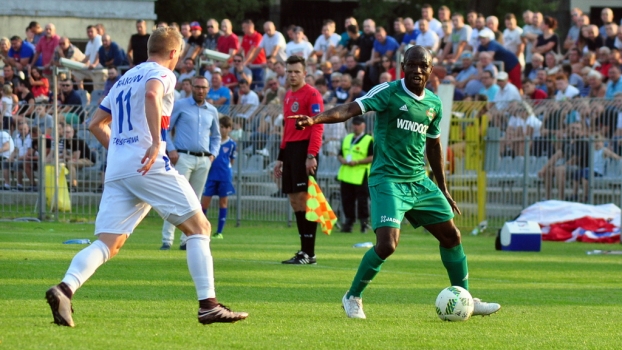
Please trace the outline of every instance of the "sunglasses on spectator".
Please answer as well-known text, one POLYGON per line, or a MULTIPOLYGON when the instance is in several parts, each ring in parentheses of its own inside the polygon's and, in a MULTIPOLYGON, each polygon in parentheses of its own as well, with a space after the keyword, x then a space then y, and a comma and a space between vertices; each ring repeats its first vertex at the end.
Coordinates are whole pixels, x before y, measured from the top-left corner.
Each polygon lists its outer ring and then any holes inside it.
POLYGON ((61 84, 62 87, 70 87, 73 85, 69 84, 61 84))
POLYGON ((209 87, 207 86, 200 86, 194 85, 193 88, 200 89, 209 89, 209 87))
POLYGON ((239 60, 233 60, 234 63, 240 63, 243 61, 239 60))

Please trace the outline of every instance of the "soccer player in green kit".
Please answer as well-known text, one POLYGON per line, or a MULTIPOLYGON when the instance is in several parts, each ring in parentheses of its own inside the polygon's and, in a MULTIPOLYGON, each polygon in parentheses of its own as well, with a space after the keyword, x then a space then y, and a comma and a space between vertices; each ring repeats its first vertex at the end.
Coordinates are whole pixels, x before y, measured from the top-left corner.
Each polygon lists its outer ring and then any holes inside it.
MULTIPOLYGON (((400 224, 405 216, 414 227, 424 226, 439 242, 441 259, 448 273, 451 284, 468 289, 468 270, 466 257, 463 251, 460 234, 453 221, 454 212, 461 213, 447 189, 444 175, 439 123, 442 116, 442 101, 425 87, 433 67, 431 54, 423 46, 414 46, 405 51, 402 69, 406 75, 404 79, 378 85, 372 89, 364 96, 350 103, 339 106, 319 114, 313 118, 300 115, 288 117, 295 119, 298 128, 324 123, 338 123, 370 111, 376 111, 374 157, 369 178, 372 213, 372 227, 376 234, 376 245, 365 254, 349 290, 341 300, 347 316, 351 318, 366 318, 363 309, 361 296, 363 291, 380 270, 383 263, 395 250, 398 244, 400 232, 400 224), (424 149, 438 185, 434 184, 426 175, 424 165, 424 149)), ((489 315, 500 310, 500 304, 483 302, 474 297, 474 315, 489 315)))

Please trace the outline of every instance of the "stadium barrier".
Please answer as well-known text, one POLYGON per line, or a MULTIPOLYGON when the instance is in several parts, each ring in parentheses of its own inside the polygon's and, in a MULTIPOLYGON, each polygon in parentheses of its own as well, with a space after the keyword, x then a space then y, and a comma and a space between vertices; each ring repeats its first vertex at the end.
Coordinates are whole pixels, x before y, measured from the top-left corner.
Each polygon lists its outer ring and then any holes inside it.
MULTIPOLYGON (((459 228, 471 230, 486 219, 489 227, 499 227, 506 221, 518 215, 522 209, 540 200, 551 198, 597 204, 608 203, 620 204, 622 200, 622 161, 618 158, 622 151, 622 98, 611 101, 590 99, 523 101, 509 102, 498 108, 486 102, 461 101, 453 104, 446 163, 446 177, 449 189, 464 214, 455 218, 459 228), (542 171, 548 162, 551 172, 542 171)), ((293 215, 287 198, 280 194, 280 181, 273 177, 272 172, 277 159, 281 141, 282 105, 276 103, 265 106, 218 106, 219 113, 233 117, 234 129, 231 136, 237 143, 237 157, 232 167, 236 192, 229 201, 229 222, 262 221, 292 222, 293 215)), ((95 155, 93 164, 76 166, 77 189, 69 193, 72 210, 64 212, 50 206, 44 196, 46 180, 45 164, 40 163, 32 185, 24 175, 24 187, 35 186, 33 191, 1 191, 0 218, 30 217, 71 221, 94 221, 99 203, 106 152, 80 121, 87 121, 98 105, 87 101, 83 106, 59 106, 59 119, 75 126, 75 135, 85 141, 95 155)), ((342 213, 337 176, 339 165, 336 154, 340 148, 338 139, 327 139, 334 135, 344 135, 351 129, 348 123, 326 131, 317 173, 318 182, 338 215, 342 213)), ((22 107, 15 119, 36 122, 36 109, 52 114, 48 105, 22 107)), ((365 115, 368 133, 373 131, 374 114, 365 115)), ((210 218, 217 218, 217 206, 213 205, 208 214, 210 218)), ((10 185, 16 186, 15 172, 11 172, 10 185)), ((41 136, 39 144, 53 143, 41 136)), ((47 131, 54 126, 43 123, 47 131)))

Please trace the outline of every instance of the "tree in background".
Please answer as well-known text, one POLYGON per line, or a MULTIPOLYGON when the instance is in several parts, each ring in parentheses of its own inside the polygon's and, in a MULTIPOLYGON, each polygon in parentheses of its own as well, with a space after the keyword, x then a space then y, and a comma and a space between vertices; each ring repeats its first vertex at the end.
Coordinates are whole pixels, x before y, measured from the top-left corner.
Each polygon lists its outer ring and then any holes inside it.
MULTIPOLYGON (((270 0, 185 0, 181 1, 177 0, 158 0, 155 4, 155 11, 158 17, 158 21, 173 22, 181 23, 184 22, 199 21, 204 26, 207 19, 214 18, 219 21, 225 18, 229 18, 234 24, 234 31, 240 31, 240 28, 236 28, 236 22, 238 25, 246 18, 252 18, 264 12, 267 13, 270 0)), ((268 16, 263 16, 265 20, 268 16)))

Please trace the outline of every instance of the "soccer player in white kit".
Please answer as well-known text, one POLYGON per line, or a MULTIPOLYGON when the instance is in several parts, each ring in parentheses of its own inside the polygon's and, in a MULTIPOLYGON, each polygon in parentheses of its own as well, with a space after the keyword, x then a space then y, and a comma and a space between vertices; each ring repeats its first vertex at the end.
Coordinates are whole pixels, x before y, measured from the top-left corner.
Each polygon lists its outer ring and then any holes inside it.
POLYGON ((226 322, 230 323, 245 319, 249 315, 244 312, 233 312, 216 300, 213 276, 213 265, 210 247, 210 224, 201 211, 199 200, 185 177, 181 176, 171 165, 165 153, 166 132, 174 102, 174 90, 176 79, 171 70, 177 65, 182 42, 181 34, 175 28, 158 28, 150 37, 148 43, 149 60, 129 70, 113 87, 98 109, 89 126, 90 131, 108 150, 106 183, 95 225, 97 240, 74 257, 61 283, 50 288, 45 294, 56 324, 73 327, 71 298, 77 289, 105 262, 116 255, 129 236, 152 207, 165 219, 175 225, 187 235, 187 264, 196 287, 199 303, 198 321, 202 323, 226 322))

